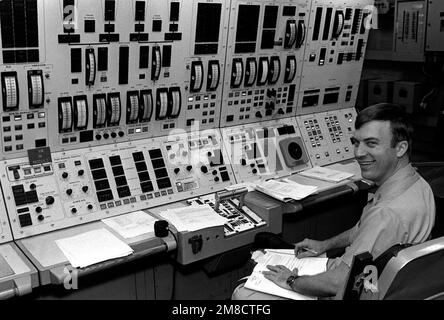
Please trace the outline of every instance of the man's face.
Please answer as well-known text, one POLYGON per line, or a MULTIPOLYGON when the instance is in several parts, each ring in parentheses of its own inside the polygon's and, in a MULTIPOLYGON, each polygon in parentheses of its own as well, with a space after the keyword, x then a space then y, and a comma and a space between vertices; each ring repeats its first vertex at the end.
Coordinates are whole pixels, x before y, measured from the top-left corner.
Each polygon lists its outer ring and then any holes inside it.
POLYGON ((391 126, 389 121, 372 121, 365 124, 359 129, 355 131, 353 140, 354 142, 354 152, 361 169, 362 177, 372 181, 379 185, 381 184, 395 172, 398 161, 396 150, 391 144, 392 138, 391 126))

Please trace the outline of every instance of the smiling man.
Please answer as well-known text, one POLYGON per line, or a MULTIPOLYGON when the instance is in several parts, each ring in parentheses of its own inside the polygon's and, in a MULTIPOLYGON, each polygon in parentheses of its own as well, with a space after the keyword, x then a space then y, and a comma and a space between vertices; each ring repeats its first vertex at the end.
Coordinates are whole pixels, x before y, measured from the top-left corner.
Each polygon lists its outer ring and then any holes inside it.
MULTIPOLYGON (((299 276, 296 270, 290 270, 282 266, 268 266, 269 271, 264 273, 265 277, 284 288, 293 290, 302 294, 319 297, 342 297, 342 290, 346 281, 354 255, 369 251, 375 259, 386 250, 396 244, 403 243, 417 244, 427 240, 431 232, 435 219, 435 207, 433 194, 429 185, 415 170, 410 163, 411 139, 412 129, 402 108, 391 104, 378 104, 361 111, 356 120, 353 140, 355 156, 360 166, 363 178, 373 181, 377 187, 374 197, 363 210, 360 220, 355 226, 339 235, 324 241, 319 241, 307 239, 295 245, 295 252, 299 258, 316 256, 336 248, 347 248, 341 257, 329 260, 326 272, 312 276, 299 276)), ((233 294, 233 299, 274 299, 272 296, 249 290, 239 286, 233 294)))

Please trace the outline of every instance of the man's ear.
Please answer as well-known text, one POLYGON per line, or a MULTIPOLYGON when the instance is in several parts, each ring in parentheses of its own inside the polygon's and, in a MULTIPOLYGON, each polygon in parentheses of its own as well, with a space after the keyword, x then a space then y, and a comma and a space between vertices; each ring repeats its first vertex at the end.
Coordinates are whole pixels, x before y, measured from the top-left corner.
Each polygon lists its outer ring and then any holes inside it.
POLYGON ((408 151, 409 147, 409 145, 407 141, 401 141, 397 143, 396 148, 396 154, 398 158, 400 158, 404 156, 408 151))

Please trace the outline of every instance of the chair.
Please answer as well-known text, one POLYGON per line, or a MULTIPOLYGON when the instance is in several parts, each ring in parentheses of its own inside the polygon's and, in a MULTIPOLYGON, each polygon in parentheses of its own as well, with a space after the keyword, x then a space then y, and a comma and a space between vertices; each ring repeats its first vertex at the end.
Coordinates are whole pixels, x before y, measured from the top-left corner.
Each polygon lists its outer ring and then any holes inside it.
POLYGON ((406 244, 393 246, 376 259, 372 261, 371 256, 368 252, 355 256, 350 271, 349 277, 344 290, 343 299, 382 300, 421 300, 425 299, 444 300, 444 237, 442 237, 416 245, 410 245, 406 244), (374 266, 378 276, 376 289, 376 293, 365 289, 364 281, 369 275, 365 266, 374 266))
POLYGON ((444 299, 444 237, 440 237, 402 250, 394 257, 390 259, 380 275, 378 280, 379 298, 387 300, 407 300, 440 299, 444 299))

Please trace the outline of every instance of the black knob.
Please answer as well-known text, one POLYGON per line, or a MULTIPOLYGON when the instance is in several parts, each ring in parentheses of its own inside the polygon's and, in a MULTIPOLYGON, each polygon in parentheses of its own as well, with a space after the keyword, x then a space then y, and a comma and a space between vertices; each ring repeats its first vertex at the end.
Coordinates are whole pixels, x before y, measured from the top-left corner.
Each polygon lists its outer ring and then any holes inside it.
POLYGON ((206 174, 208 172, 208 168, 205 166, 201 166, 201 171, 206 174))
POLYGON ((114 140, 117 136, 117 133, 113 132, 112 131, 111 136, 114 140))
POLYGON ((54 197, 50 196, 48 196, 45 200, 46 204, 48 205, 52 205, 55 201, 54 197))
POLYGON ((69 197, 73 192, 73 190, 71 189, 67 189, 66 192, 66 193, 69 197))
POLYGON ((245 159, 241 159, 241 161, 240 161, 242 166, 246 166, 247 163, 245 159))
POLYGON ((180 168, 175 168, 174 171, 175 174, 178 174, 180 172, 180 168))
POLYGON ((281 107, 278 111, 279 116, 280 115, 284 115, 285 114, 282 108, 281 107))
POLYGON ((85 175, 84 174, 84 170, 82 169, 78 171, 78 175, 81 176, 85 175))
POLYGON ((207 155, 209 157, 213 156, 212 155, 212 152, 208 152, 207 155))
POLYGON ((189 164, 186 168, 187 171, 191 171, 192 170, 192 166, 190 165, 189 164))
POLYGON ((212 173, 213 175, 217 175, 218 174, 217 170, 213 170, 212 173))
POLYGON ((88 186, 84 186, 83 185, 82 190, 85 194, 88 190, 89 189, 88 186))
POLYGON ((262 118, 262 115, 260 111, 257 111, 255 115, 256 115, 257 118, 262 118))
POLYGON ((33 190, 37 187, 36 186, 33 182, 31 185, 30 183, 30 189, 33 190))
POLYGON ((219 177, 216 176, 214 179, 215 182, 218 182, 220 180, 219 177))
POLYGON ((43 221, 44 220, 44 216, 42 215, 38 215, 37 219, 40 221, 43 221))
POLYGON ((252 172, 254 174, 258 173, 257 172, 257 169, 253 169, 252 172))
POLYGON ((76 208, 72 208, 71 211, 74 215, 75 214, 77 213, 77 209, 76 208))
POLYGON ((96 140, 101 140, 102 138, 103 137, 99 134, 98 134, 95 136, 96 140))
POLYGON ((91 204, 90 203, 87 207, 88 210, 92 210, 93 209, 93 205, 91 204))
POLYGON ((124 136, 124 132, 123 131, 119 131, 118 135, 120 136, 118 137, 123 137, 124 136))
POLYGON ((266 114, 265 112, 266 116, 272 116, 273 112, 271 109, 266 110, 266 114))
POLYGON ((103 138, 106 139, 110 138, 109 137, 109 135, 110 134, 107 133, 103 134, 103 138))
POLYGON ((62 174, 62 178, 65 179, 68 177, 68 173, 67 172, 63 172, 62 174))
POLYGON ((35 211, 38 213, 41 213, 42 212, 42 208, 40 207, 36 207, 35 211))
POLYGON ((256 164, 252 163, 251 162, 250 167, 254 168, 256 166, 254 165, 256 164))

